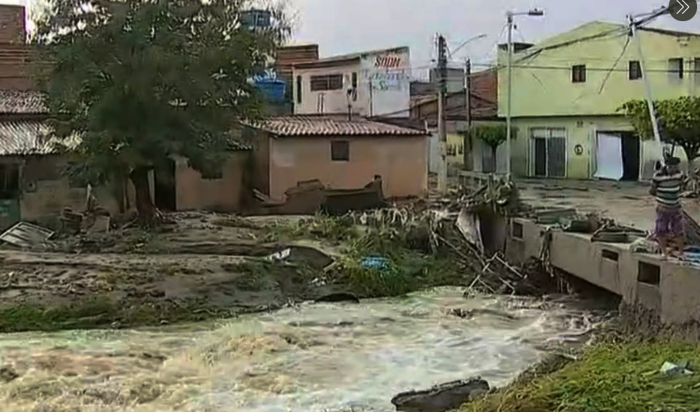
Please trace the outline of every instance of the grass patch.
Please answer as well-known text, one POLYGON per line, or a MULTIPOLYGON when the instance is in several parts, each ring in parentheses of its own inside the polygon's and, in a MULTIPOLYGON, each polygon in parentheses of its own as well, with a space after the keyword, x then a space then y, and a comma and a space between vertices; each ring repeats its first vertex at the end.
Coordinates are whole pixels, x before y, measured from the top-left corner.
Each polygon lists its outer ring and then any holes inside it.
POLYGON ((341 261, 340 270, 344 277, 344 281, 362 296, 371 297, 396 296, 431 287, 449 285, 458 285, 464 283, 464 272, 460 267, 450 260, 439 255, 431 254, 412 248, 416 243, 409 233, 397 230, 371 229, 351 242, 347 253, 341 261), (385 258, 389 263, 383 268, 371 268, 363 267, 362 259, 371 256, 385 258))
POLYGON ((313 217, 296 220, 288 220, 270 224, 265 227, 269 232, 264 240, 271 242, 283 240, 311 239, 324 240, 336 243, 357 239, 358 235, 353 218, 350 216, 332 217, 319 213, 313 217))
POLYGON ((46 306, 23 304, 0 309, 0 333, 5 333, 29 331, 56 331, 70 329, 89 329, 113 326, 122 327, 155 326, 166 322, 170 323, 198 321, 214 318, 227 317, 235 315, 228 310, 213 308, 208 305, 206 301, 193 299, 176 302, 168 300, 140 300, 136 302, 118 302, 113 300, 108 296, 96 296, 68 305, 58 305, 46 306))
POLYGON ((8 308, 0 309, 0 332, 18 332, 32 330, 52 331, 73 328, 89 328, 111 323, 114 315, 120 310, 109 298, 92 297, 78 304, 47 307, 23 304, 8 308))
POLYGON ((269 286, 269 278, 268 274, 270 273, 272 264, 264 261, 246 261, 235 264, 226 264, 222 266, 226 271, 239 274, 239 277, 235 279, 235 284, 238 289, 246 291, 261 291, 269 286))
POLYGON ((536 374, 516 380, 512 385, 490 394, 486 397, 462 407, 461 412, 652 412, 688 412, 700 410, 700 369, 691 375, 668 376, 660 372, 661 366, 667 361, 674 363, 688 360, 693 365, 700 365, 700 348, 699 344, 659 342, 627 342, 623 343, 601 343, 586 350, 579 361, 570 363, 551 373, 536 374))

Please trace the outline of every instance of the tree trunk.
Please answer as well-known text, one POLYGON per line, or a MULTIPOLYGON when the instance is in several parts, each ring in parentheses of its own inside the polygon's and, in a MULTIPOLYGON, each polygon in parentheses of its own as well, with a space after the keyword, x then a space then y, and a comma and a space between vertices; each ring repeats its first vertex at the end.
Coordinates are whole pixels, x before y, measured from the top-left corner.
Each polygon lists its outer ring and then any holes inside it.
POLYGON ((149 181, 148 176, 149 168, 145 167, 137 167, 130 173, 129 177, 133 184, 135 189, 135 203, 140 222, 148 226, 153 226, 156 222, 156 209, 151 198, 149 181))
POLYGON ((492 157, 493 161, 493 168, 492 173, 498 173, 498 165, 497 152, 498 146, 491 146, 492 157))

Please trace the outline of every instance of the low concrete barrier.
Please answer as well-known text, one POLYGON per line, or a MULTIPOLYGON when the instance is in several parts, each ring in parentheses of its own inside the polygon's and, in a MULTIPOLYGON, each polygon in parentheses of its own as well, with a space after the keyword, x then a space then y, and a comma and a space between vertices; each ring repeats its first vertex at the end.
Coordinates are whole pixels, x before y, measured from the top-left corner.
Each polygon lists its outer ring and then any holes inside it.
MULTIPOLYGON (((604 289, 621 296, 626 303, 636 305, 640 304, 659 313, 662 323, 683 324, 694 321, 700 322, 700 266, 690 264, 672 259, 664 261, 657 255, 631 253, 629 244, 619 244, 596 242, 591 242, 590 235, 564 232, 557 229, 552 229, 549 250, 549 261, 552 266, 604 289)), ((508 239, 506 243, 506 255, 513 263, 522 263, 531 257, 539 257, 548 227, 526 219, 511 219, 508 239)))

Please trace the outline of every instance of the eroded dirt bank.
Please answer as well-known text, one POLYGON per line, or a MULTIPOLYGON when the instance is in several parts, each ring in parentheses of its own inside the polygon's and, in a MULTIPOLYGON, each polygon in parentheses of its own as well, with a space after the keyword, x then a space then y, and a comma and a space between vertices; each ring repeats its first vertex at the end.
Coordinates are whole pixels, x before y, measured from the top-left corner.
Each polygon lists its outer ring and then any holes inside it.
POLYGON ((174 215, 174 223, 152 232, 135 229, 128 229, 107 234, 59 239, 48 245, 38 246, 29 251, 18 251, 6 247, 0 253, 0 331, 43 330, 105 326, 151 325, 235 315, 241 313, 278 308, 288 303, 317 298, 335 291, 345 291, 351 288, 323 283, 323 268, 329 265, 340 250, 338 246, 297 236, 285 236, 283 232, 295 226, 295 218, 282 222, 269 222, 240 221, 212 214, 174 215), (265 259, 269 255, 287 249, 291 252, 282 262, 265 259))
MULTIPOLYGON (((171 215, 171 222, 153 232, 135 228, 113 231, 108 234, 60 238, 28 250, 15 250, 5 246, 0 255, 0 332, 113 326, 122 327, 202 320, 273 309, 334 294, 347 294, 361 298, 400 295, 419 289, 445 285, 469 285, 474 277, 475 268, 452 243, 438 244, 433 240, 439 230, 433 213, 415 214, 395 211, 375 212, 373 223, 366 217, 277 217, 251 218, 199 213, 171 215)), ((478 285, 488 286, 483 278, 478 285)))

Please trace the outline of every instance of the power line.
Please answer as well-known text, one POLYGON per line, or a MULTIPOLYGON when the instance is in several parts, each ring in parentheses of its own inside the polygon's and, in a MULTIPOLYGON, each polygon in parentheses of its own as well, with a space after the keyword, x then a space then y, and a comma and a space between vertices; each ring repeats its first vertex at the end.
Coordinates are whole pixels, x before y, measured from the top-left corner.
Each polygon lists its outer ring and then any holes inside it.
MULTIPOLYGON (((537 70, 562 70, 571 71, 573 66, 559 66, 537 65, 512 65, 511 67, 515 68, 537 70)), ((602 67, 586 67, 586 71, 601 71, 628 72, 628 68, 620 69, 614 69, 602 67)), ((672 69, 646 69, 645 72, 668 73, 678 73, 678 70, 672 69)), ((480 64, 473 64, 474 66, 487 67, 497 69, 505 69, 505 65, 496 65, 480 64)), ((700 73, 700 69, 685 70, 685 67, 682 73, 700 73)))

